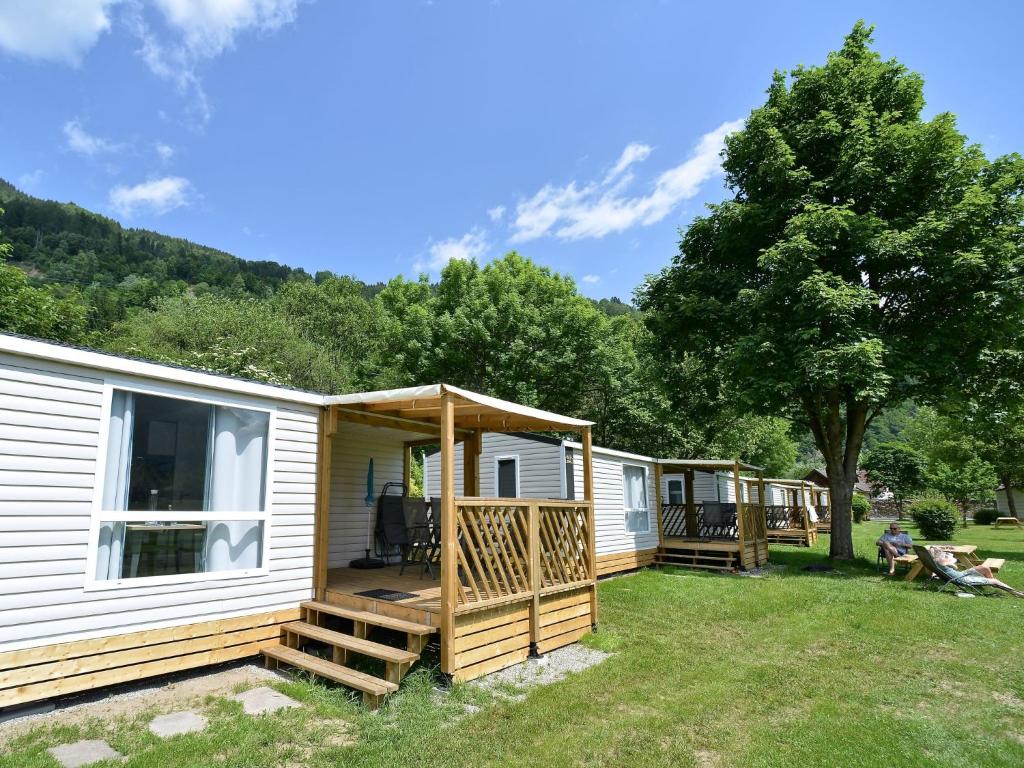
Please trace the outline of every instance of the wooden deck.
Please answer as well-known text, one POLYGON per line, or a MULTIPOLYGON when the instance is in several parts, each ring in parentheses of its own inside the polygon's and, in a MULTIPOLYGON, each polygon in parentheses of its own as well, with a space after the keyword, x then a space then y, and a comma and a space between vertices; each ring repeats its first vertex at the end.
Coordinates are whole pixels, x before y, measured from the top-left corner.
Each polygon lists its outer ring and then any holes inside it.
POLYGON ((441 582, 439 578, 432 578, 427 572, 421 575, 418 567, 407 566, 404 574, 400 574, 401 566, 396 565, 378 569, 333 568, 328 570, 328 580, 324 598, 326 602, 410 620, 414 620, 440 627, 441 599, 441 582), (398 600, 384 600, 359 594, 376 589, 384 589, 408 593, 414 596, 398 600))
POLYGON ((661 565, 669 565, 714 570, 728 570, 749 569, 768 561, 767 539, 746 539, 742 550, 738 539, 719 539, 680 537, 666 537, 660 547, 656 562, 661 565))

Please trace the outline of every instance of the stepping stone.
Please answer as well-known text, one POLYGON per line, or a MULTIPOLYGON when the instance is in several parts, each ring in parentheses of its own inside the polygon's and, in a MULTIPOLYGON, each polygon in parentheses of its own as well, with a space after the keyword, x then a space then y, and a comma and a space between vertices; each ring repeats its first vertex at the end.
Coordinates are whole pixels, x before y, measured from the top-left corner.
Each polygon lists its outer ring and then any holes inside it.
POLYGON ((244 712, 251 715, 269 713, 285 708, 293 708, 302 706, 298 702, 284 695, 269 687, 258 687, 236 695, 231 698, 242 703, 244 712))
POLYGON ((123 755, 112 749, 104 740, 84 740, 48 749, 48 753, 53 757, 65 768, 80 768, 103 760, 118 759, 123 759, 123 755))
POLYGON ((158 737, 165 738, 183 734, 203 731, 206 727, 208 722, 206 718, 192 711, 181 711, 159 716, 153 719, 149 725, 149 730, 158 737))

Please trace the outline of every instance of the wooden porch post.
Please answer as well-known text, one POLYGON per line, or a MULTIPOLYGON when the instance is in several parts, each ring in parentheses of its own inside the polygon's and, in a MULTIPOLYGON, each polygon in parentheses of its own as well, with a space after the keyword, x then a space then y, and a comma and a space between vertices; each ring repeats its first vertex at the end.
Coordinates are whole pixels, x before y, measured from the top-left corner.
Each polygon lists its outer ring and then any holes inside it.
POLYGON ((685 521, 685 528, 686 536, 694 538, 698 537, 699 533, 699 529, 696 512, 694 481, 694 470, 688 469, 684 471, 684 481, 686 512, 685 521))
POLYGON ((663 502, 661 488, 662 474, 661 465, 656 463, 654 469, 655 495, 657 514, 657 518, 658 538, 659 546, 664 544, 663 516, 662 509, 663 502))
POLYGON ((482 430, 474 430, 466 439, 463 444, 463 480, 464 496, 471 496, 475 497, 480 495, 480 476, 479 461, 482 450, 482 430))
POLYGON ((742 566, 746 568, 745 541, 745 527, 743 523, 744 507, 742 488, 739 463, 735 461, 733 466, 734 480, 734 491, 736 499, 737 531, 737 537, 739 545, 739 559, 742 566))
POLYGON ((583 499, 589 504, 588 517, 588 541, 589 557, 593 582, 591 586, 590 605, 592 627, 596 630, 598 621, 596 543, 592 454, 592 433, 590 425, 582 428, 581 434, 583 450, 583 499))
POLYGON ((456 557, 457 537, 454 474, 454 399, 447 391, 442 397, 440 411, 441 441, 440 464, 441 537, 441 671, 449 675, 455 672, 455 651, 454 646, 455 610, 457 602, 458 572, 456 557))
POLYGON ((412 447, 409 443, 405 443, 403 451, 403 485, 404 483, 406 493, 408 494, 411 486, 412 474, 412 447))
POLYGON ((317 486, 314 533, 314 562, 313 585, 315 599, 323 601, 327 587, 330 513, 330 497, 333 437, 336 430, 336 422, 332 417, 332 406, 327 406, 321 409, 318 420, 317 486))
POLYGON ((760 566, 760 541, 763 537, 765 541, 765 554, 767 562, 767 542, 766 499, 766 488, 763 471, 758 471, 757 478, 759 498, 758 530, 755 535, 756 539, 755 546, 756 563, 760 566), (763 526, 764 530, 760 530, 763 526))

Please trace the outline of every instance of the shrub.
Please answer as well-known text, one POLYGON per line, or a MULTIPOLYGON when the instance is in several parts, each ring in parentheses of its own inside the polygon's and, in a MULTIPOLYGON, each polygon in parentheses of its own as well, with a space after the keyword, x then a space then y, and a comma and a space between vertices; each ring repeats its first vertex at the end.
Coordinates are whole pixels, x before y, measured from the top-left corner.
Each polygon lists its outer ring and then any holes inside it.
POLYGON ((851 502, 853 518, 856 523, 860 523, 867 519, 870 514, 872 507, 868 498, 862 494, 855 493, 852 498, 851 502))
POLYGON ((912 518, 918 525, 924 538, 932 540, 948 540, 953 538, 957 521, 957 510, 953 504, 940 497, 925 497, 914 502, 910 509, 912 518))
POLYGON ((976 525, 991 525, 999 515, 998 510, 993 508, 978 509, 974 514, 973 519, 976 525))

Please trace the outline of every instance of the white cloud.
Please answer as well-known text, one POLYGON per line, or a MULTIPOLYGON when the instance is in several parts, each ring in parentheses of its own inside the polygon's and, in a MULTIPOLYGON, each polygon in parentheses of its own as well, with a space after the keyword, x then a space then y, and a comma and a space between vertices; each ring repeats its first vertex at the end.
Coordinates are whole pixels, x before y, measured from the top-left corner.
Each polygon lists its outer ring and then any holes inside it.
POLYGON ((139 55, 154 74, 175 84, 179 91, 191 99, 191 111, 200 123, 208 122, 212 111, 198 70, 202 64, 234 46, 239 35, 249 32, 269 33, 295 20, 300 0, 153 0, 171 34, 156 30, 137 7, 130 16, 129 23, 140 42, 139 55))
POLYGON ((5 0, 0 5, 0 47, 10 53, 32 59, 63 62, 78 65, 86 53, 94 46, 101 35, 111 28, 109 9, 120 0, 5 0))
POLYGON ((591 274, 587 274, 582 277, 581 281, 588 284, 596 284, 601 281, 601 277, 597 275, 591 274))
POLYGON ((460 260, 481 259, 486 253, 489 246, 484 232, 479 229, 474 229, 459 238, 450 238, 430 244, 427 258, 418 260, 414 263, 414 270, 418 272, 428 271, 434 273, 439 272, 452 260, 460 260))
POLYGON ((167 144, 158 142, 155 146, 155 150, 160 159, 165 162, 169 161, 174 156, 175 152, 174 148, 167 144))
POLYGON ((610 170, 605 179, 605 183, 609 183, 625 171, 631 166, 636 163, 644 161, 654 149, 648 145, 637 143, 632 143, 626 146, 615 166, 610 170))
POLYGON ((121 215, 129 217, 140 211, 161 215, 188 204, 192 188, 189 181, 181 177, 169 176, 140 183, 133 186, 116 186, 109 192, 109 201, 112 208, 121 215))
POLYGON ((83 128, 80 121, 76 119, 68 122, 63 126, 63 131, 67 140, 67 145, 70 150, 86 156, 94 156, 99 154, 116 152, 123 149, 123 145, 111 142, 103 138, 91 134, 83 128))
POLYGON ((548 235, 567 240, 598 238, 639 225, 649 225, 662 220, 683 200, 694 197, 705 182, 720 172, 719 154, 724 145, 724 137, 742 127, 742 119, 724 123, 702 136, 688 159, 678 165, 663 171, 646 194, 627 196, 624 191, 634 177, 626 170, 647 158, 651 151, 649 146, 635 143, 627 146, 616 163, 601 182, 589 182, 581 186, 574 180, 560 187, 547 184, 531 198, 522 200, 517 204, 511 243, 524 242, 548 235))
POLYGON ((45 174, 41 168, 19 175, 16 181, 16 186, 23 191, 32 191, 39 185, 45 174))
POLYGON ((487 213, 492 222, 497 222, 502 219, 506 211, 506 207, 503 205, 498 205, 487 210, 487 213))

